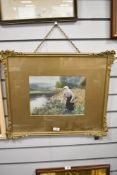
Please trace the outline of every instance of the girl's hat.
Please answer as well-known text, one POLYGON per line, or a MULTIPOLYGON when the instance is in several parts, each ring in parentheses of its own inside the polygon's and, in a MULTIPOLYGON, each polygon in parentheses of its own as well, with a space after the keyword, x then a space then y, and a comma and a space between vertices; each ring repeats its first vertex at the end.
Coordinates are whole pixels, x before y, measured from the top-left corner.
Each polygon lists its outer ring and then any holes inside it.
POLYGON ((64 89, 69 89, 69 87, 68 86, 64 86, 63 90, 64 89))

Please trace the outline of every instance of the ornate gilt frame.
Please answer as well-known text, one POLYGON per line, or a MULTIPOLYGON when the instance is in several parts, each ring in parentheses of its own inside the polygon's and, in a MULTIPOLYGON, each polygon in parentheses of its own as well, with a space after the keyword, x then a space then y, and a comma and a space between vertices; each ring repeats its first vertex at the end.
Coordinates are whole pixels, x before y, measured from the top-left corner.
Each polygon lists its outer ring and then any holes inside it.
POLYGON ((7 99, 8 109, 8 125, 7 134, 9 138, 14 138, 35 135, 82 135, 101 136, 105 136, 107 133, 106 115, 109 83, 110 72, 111 70, 111 66, 115 58, 115 51, 109 51, 98 53, 20 53, 12 51, 1 51, 1 61, 4 66, 5 77, 6 83, 7 99), (39 75, 64 75, 62 74, 72 75, 85 74, 87 79, 86 92, 86 112, 82 119, 78 116, 68 116, 67 119, 63 116, 39 116, 33 117, 29 115, 28 110, 28 93, 27 78, 30 74, 39 75), (61 129, 59 130, 53 131, 51 127, 55 127, 61 129), (68 123, 72 129, 66 128, 68 123), (81 128, 77 124, 82 122, 81 128), (99 97, 97 98, 98 95, 94 95, 99 92, 99 97), (19 98, 24 95, 23 99, 19 98), (19 87, 19 91, 15 90, 19 87), (13 85, 14 81, 17 83, 13 85), (93 106, 94 102, 96 104, 93 106), (75 123, 71 125, 70 123, 75 123), (74 66, 74 69, 71 67, 74 66), (62 120, 63 126, 61 123, 62 120), (74 124, 77 123, 76 126, 74 124), (61 119, 64 118, 64 120, 61 119))

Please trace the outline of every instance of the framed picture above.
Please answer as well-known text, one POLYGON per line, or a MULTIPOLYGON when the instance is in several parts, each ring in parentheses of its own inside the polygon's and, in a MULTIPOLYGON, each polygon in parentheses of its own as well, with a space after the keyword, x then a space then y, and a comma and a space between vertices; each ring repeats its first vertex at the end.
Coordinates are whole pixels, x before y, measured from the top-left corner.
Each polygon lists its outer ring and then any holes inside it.
POLYGON ((90 54, 82 53, 71 53, 66 54, 62 53, 56 54, 44 53, 46 54, 38 53, 18 53, 7 51, 5 52, 1 52, 1 60, 3 64, 6 77, 6 84, 8 104, 8 113, 9 117, 8 136, 9 138, 13 138, 22 136, 35 135, 67 135, 76 134, 85 135, 102 136, 106 135, 107 130, 106 121, 107 99, 110 68, 110 67, 114 59, 114 51, 109 52, 109 51, 101 53, 88 53, 90 54))
POLYGON ((43 22, 62 21, 73 21, 77 20, 77 0, 45 0, 41 1, 37 0, 0 0, 1 2, 1 23, 13 24, 14 23, 30 23, 43 22))
POLYGON ((6 134, 5 121, 4 114, 3 103, 2 94, 1 81, 0 82, 0 139, 5 139, 6 138, 6 134))
POLYGON ((112 10, 111 15, 112 13, 111 18, 111 37, 113 38, 117 38, 117 0, 113 0, 111 1, 112 5, 111 12, 112 10))
POLYGON ((67 175, 65 174, 70 175, 110 175, 110 166, 109 164, 105 164, 103 165, 99 165, 85 166, 69 167, 56 168, 42 169, 36 169, 36 175, 67 175))

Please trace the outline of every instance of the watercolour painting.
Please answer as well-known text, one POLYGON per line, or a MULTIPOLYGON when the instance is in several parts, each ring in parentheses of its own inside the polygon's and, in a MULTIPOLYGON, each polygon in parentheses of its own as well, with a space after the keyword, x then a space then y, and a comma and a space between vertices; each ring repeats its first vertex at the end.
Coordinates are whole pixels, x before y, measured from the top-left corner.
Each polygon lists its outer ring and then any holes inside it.
POLYGON ((113 62, 115 58, 115 51, 109 51, 98 53, 26 53, 10 51, 2 51, 1 54, 1 61, 4 67, 5 79, 7 95, 8 113, 8 129, 7 127, 8 138, 14 138, 27 136, 44 135, 88 135, 101 137, 107 135, 107 130, 106 119, 108 95, 110 73, 110 69, 113 62))
POLYGON ((30 114, 33 115, 75 115, 79 114, 83 115, 85 112, 85 94, 86 78, 82 76, 29 76, 30 94, 30 114))

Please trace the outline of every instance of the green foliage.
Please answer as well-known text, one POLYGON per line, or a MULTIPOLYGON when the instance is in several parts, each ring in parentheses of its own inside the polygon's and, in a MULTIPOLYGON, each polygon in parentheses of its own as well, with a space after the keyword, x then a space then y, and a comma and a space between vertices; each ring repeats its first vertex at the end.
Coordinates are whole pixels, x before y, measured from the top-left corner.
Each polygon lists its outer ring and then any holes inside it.
POLYGON ((71 88, 79 88, 77 87, 82 88, 86 86, 86 78, 82 76, 81 77, 77 76, 79 77, 75 76, 65 76, 67 77, 62 76, 61 78, 60 76, 60 80, 64 88, 64 86, 67 86, 71 88))
POLYGON ((63 88, 64 86, 64 84, 62 82, 58 81, 57 80, 55 87, 58 88, 63 88))
POLYGON ((40 108, 36 108, 38 107, 34 108, 34 109, 32 113, 34 115, 56 115, 65 113, 65 104, 60 101, 61 100, 53 99, 55 100, 51 100, 42 107, 40 108))

